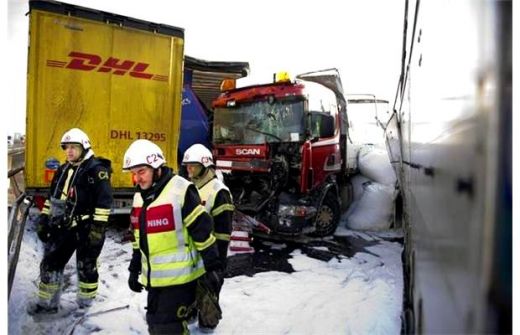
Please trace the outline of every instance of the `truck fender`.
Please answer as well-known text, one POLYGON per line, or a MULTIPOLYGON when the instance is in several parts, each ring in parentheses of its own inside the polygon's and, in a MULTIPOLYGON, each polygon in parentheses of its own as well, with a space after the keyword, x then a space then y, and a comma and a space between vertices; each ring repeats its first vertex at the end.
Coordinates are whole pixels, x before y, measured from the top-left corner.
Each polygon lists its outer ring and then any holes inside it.
POLYGON ((324 183, 320 189, 318 194, 317 209, 316 216, 314 220, 314 229, 313 236, 324 237, 332 234, 339 223, 341 212, 341 206, 337 184, 334 179, 330 179, 324 183), (332 218, 329 216, 332 215, 332 218))
POLYGON ((328 180, 322 187, 318 197, 317 208, 319 208, 322 204, 325 197, 329 191, 335 192, 334 193, 335 197, 337 198, 339 203, 341 204, 341 201, 339 196, 338 185, 333 181, 328 180))

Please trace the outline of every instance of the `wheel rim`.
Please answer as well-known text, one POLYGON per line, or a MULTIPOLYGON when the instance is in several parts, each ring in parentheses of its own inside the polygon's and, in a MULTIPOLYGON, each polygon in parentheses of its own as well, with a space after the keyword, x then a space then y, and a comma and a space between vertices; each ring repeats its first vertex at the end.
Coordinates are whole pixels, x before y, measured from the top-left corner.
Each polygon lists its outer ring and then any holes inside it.
POLYGON ((319 230, 326 230, 333 223, 334 215, 333 211, 329 206, 323 205, 320 210, 317 217, 317 225, 319 230))

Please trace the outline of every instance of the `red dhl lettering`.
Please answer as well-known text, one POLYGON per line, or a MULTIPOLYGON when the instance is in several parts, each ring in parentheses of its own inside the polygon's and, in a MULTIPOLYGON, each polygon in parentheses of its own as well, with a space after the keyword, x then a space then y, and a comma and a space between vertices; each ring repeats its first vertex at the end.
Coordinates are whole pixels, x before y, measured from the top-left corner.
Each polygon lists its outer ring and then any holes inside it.
POLYGON ((96 70, 96 72, 109 73, 122 76, 128 73, 131 77, 143 79, 162 81, 168 81, 170 77, 163 75, 159 75, 145 72, 150 64, 129 60, 121 60, 114 57, 110 57, 103 62, 103 58, 99 55, 73 51, 67 55, 72 58, 68 63, 63 61, 55 60, 47 60, 47 66, 52 67, 66 68, 71 70, 90 71, 96 70))

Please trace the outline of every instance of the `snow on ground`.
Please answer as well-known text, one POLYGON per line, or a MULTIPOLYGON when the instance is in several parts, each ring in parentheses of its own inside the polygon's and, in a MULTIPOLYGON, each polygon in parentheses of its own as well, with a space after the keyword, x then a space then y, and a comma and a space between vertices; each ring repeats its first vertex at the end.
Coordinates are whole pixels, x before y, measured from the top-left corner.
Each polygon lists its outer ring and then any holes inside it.
MULTIPOLYGON (((400 233, 393 231, 373 233, 353 232, 339 226, 338 235, 360 237, 372 242, 350 257, 339 255, 327 262, 309 257, 299 249, 292 251, 288 260, 294 271, 290 273, 274 271, 260 272, 250 276, 242 275, 226 279, 221 295, 223 318, 214 334, 400 334, 403 283, 401 261, 402 244, 392 241, 391 237, 400 237, 400 233)), ((148 334, 145 318, 146 293, 134 293, 127 287, 128 265, 131 255, 131 243, 120 244, 121 234, 111 230, 108 235, 100 260, 100 284, 96 304, 91 308, 90 313, 118 308, 119 309, 86 318, 80 322, 71 315, 49 321, 36 322, 25 311, 27 304, 36 298, 40 262, 43 249, 35 234, 32 222, 28 222, 22 246, 16 275, 9 302, 8 321, 9 334, 119 334, 148 334)), ((67 309, 74 309, 76 290, 75 255, 65 269, 65 282, 61 303, 67 309)), ((190 326, 192 334, 201 334, 195 324, 190 326)), ((273 244, 272 249, 283 248, 284 244, 273 244)))

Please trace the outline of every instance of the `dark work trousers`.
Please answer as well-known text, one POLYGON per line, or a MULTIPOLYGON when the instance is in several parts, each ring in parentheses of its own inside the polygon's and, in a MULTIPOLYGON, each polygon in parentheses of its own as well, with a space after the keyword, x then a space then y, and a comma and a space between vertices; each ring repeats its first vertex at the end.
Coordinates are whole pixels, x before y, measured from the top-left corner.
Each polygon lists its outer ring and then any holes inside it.
POLYGON ((78 227, 65 229, 57 236, 45 244, 44 255, 40 267, 40 274, 42 282, 47 284, 49 282, 45 279, 54 272, 58 272, 62 273, 66 265, 75 251, 77 264, 78 282, 91 283, 97 283, 98 279, 97 260, 103 247, 103 242, 96 245, 91 245, 88 241, 88 232, 78 227))
POLYGON ((146 317, 150 334, 183 334, 187 333, 187 319, 188 309, 194 306, 196 295, 196 280, 189 283, 165 287, 151 288, 148 289, 148 303, 146 317))

